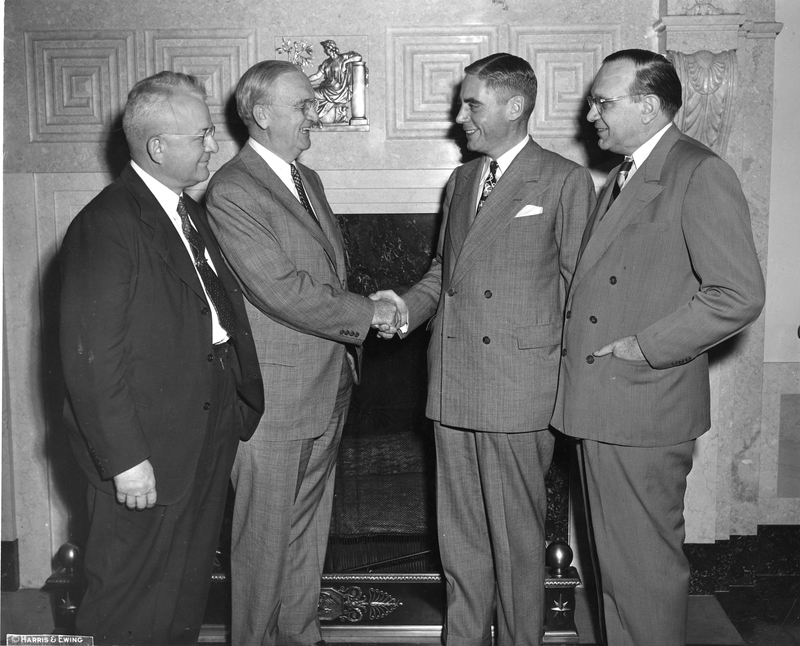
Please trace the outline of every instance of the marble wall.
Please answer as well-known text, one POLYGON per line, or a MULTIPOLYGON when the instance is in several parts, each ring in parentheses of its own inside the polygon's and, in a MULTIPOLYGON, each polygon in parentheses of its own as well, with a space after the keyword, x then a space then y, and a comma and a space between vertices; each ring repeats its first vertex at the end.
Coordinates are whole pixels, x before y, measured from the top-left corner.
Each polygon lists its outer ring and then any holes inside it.
MULTIPOLYGON (((734 50, 738 67, 737 92, 725 156, 739 173, 750 204, 757 247, 766 267, 769 216, 774 44, 779 28, 775 23, 775 0, 715 0, 723 16, 687 16, 695 3, 682 0, 609 0, 587 3, 582 0, 465 0, 442 2, 384 0, 293 3, 270 0, 137 0, 7 0, 5 7, 5 102, 4 106, 5 356, 9 378, 4 407, 4 455, 3 540, 19 539, 22 586, 39 587, 50 573, 50 560, 60 544, 77 531, 82 485, 72 466, 60 426, 61 391, 57 353, 55 296, 57 247, 69 221, 122 167, 128 154, 120 131, 120 111, 129 88, 138 80, 163 68, 190 72, 204 79, 221 149, 210 164, 213 171, 236 153, 244 137, 230 95, 241 73, 258 60, 288 56, 279 50, 284 42, 313 44, 315 56, 305 70, 311 74, 325 57, 319 42, 333 38, 342 51, 357 50, 370 68, 366 107, 368 126, 325 129, 302 160, 320 172, 335 210, 342 215, 392 214, 397 228, 413 230, 414 218, 439 212, 445 180, 462 159, 462 140, 452 124, 454 91, 467 64, 494 51, 509 51, 527 58, 536 69, 541 91, 529 129, 541 144, 590 167, 599 184, 614 160, 600 153, 585 120, 585 95, 604 56, 625 46, 691 52, 706 48, 734 50)), ((708 543, 736 534, 755 534, 759 523, 798 523, 796 507, 776 502, 766 471, 777 466, 777 425, 771 443, 762 441, 762 427, 775 397, 787 392, 789 376, 770 376, 770 385, 783 389, 767 392, 763 359, 764 320, 716 352, 712 374, 714 428, 701 441, 687 499, 688 540, 708 543)))

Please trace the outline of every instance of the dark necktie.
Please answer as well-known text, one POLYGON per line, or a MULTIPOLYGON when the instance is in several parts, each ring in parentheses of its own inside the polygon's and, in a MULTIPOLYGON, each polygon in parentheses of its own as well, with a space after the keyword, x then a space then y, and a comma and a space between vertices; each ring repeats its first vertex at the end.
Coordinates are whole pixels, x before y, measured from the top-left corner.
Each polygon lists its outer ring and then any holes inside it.
POLYGON ((299 172, 294 164, 290 164, 292 178, 298 194, 299 200, 305 209, 312 217, 318 225, 319 221, 311 206, 304 188, 299 172))
POLYGON ((492 160, 489 167, 489 172, 484 182, 482 192, 477 206, 476 215, 477 216, 492 190, 498 181, 496 175, 498 168, 498 163, 494 160, 492 160))
POLYGON ((625 183, 633 165, 633 160, 627 156, 622 164, 616 178, 614 186, 612 190, 612 202, 616 199, 625 183))
POLYGON ((226 290, 218 276, 210 266, 205 257, 205 244, 201 234, 196 230, 191 222, 182 197, 180 197, 178 203, 177 210, 182 222, 182 230, 192 249, 196 268, 203 282, 206 291, 217 314, 220 324, 232 339, 235 335, 235 314, 226 290))

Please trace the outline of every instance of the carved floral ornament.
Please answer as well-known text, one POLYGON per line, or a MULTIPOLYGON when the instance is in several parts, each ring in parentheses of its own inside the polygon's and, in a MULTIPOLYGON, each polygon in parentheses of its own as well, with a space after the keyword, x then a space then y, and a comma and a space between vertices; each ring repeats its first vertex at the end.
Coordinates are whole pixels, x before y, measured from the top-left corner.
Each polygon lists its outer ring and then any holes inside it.
POLYGON ((668 52, 667 56, 673 63, 682 82, 683 90, 683 105, 677 114, 674 121, 683 132, 701 141, 721 156, 725 154, 733 120, 733 109, 736 88, 737 68, 736 50, 728 50, 718 53, 700 51, 690 54, 679 52, 668 52))

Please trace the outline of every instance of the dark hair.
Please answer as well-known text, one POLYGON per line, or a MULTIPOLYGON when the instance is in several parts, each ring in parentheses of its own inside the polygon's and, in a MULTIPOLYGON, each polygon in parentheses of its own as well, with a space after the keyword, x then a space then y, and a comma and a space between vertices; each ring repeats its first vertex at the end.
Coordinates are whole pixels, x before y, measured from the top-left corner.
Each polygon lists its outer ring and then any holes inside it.
POLYGON ((194 76, 172 71, 163 71, 137 82, 129 93, 123 117, 123 129, 127 140, 132 150, 135 146, 135 142, 142 140, 147 134, 153 120, 158 119, 166 111, 171 110, 170 100, 174 94, 186 94, 204 100, 206 95, 205 88, 201 82, 194 76))
POLYGON ((506 53, 496 53, 474 62, 465 68, 464 72, 475 76, 484 82, 501 97, 506 100, 515 95, 522 95, 525 99, 524 123, 526 123, 535 106, 538 85, 535 73, 527 61, 519 57, 506 53))
POLYGON ((603 64, 618 61, 629 61, 635 65, 635 74, 634 79, 629 88, 629 94, 652 94, 659 98, 663 111, 672 119, 682 105, 682 85, 673 64, 664 56, 647 50, 637 49, 627 49, 613 53, 605 58, 603 64))
POLYGON ((252 110, 260 102, 270 100, 269 93, 270 88, 277 78, 285 74, 295 72, 303 73, 298 66, 288 61, 278 60, 266 60, 255 64, 244 73, 238 82, 235 92, 237 111, 243 122, 249 127, 253 122, 252 110))

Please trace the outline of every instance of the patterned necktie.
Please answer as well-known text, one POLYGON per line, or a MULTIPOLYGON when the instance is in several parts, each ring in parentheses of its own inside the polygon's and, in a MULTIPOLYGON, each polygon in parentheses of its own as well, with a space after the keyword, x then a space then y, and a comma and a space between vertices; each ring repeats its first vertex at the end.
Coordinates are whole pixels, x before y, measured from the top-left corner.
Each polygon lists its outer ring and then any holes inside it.
POLYGON ((622 164, 616 178, 615 184, 612 190, 612 201, 617 198, 626 181, 631 169, 633 165, 633 159, 627 156, 622 164))
POLYGON ((294 164, 290 164, 292 178, 299 197, 299 200, 305 209, 312 217, 318 225, 319 221, 311 206, 304 188, 299 172, 294 164))
POLYGON ((497 171, 499 167, 497 161, 492 160, 489 167, 489 172, 484 182, 482 192, 477 206, 476 215, 477 216, 492 190, 498 181, 496 175, 497 171))
POLYGON ((193 254, 196 268, 203 282, 206 291, 217 314, 220 324, 232 339, 235 334, 235 314, 226 290, 218 276, 207 262, 205 255, 205 244, 201 234, 196 230, 191 222, 182 197, 179 197, 177 212, 181 219, 183 232, 191 247, 193 254))

